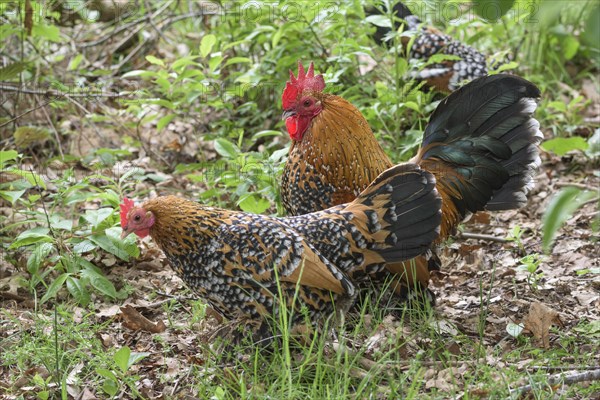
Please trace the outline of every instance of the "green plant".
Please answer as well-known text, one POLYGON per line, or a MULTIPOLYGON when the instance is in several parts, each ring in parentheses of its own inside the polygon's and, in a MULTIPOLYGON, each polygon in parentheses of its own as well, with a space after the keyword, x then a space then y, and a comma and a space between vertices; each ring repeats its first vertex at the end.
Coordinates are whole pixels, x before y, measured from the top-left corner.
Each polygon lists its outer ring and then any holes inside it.
POLYGON ((97 368, 96 373, 105 379, 101 388, 105 393, 111 397, 117 396, 123 385, 128 387, 132 394, 136 397, 142 397, 137 389, 135 383, 140 377, 137 375, 132 375, 130 370, 132 366, 150 354, 143 352, 132 352, 128 346, 124 346, 115 352, 113 356, 113 364, 107 368, 97 368))
POLYGON ((21 225, 32 226, 21 231, 9 245, 7 249, 27 254, 27 271, 29 275, 28 288, 35 293, 40 283, 47 287, 41 299, 43 303, 56 296, 63 287, 82 305, 87 305, 90 300, 90 288, 113 299, 126 297, 125 292, 115 290, 114 284, 105 277, 100 268, 84 257, 87 253, 102 257, 99 250, 125 261, 140 254, 134 239, 124 241, 120 239, 120 229, 115 227, 118 222, 118 216, 115 212, 121 199, 119 194, 131 176, 140 174, 140 170, 132 169, 117 179, 99 174, 88 176, 79 183, 74 183, 74 172, 68 169, 63 176, 50 182, 57 187, 56 193, 43 197, 32 193, 31 180, 39 187, 47 187, 39 174, 23 171, 14 166, 6 170, 27 178, 27 182, 12 182, 11 187, 0 191, 4 198, 10 198, 18 208, 18 212, 25 216, 24 221, 5 226, 4 230, 9 231, 21 225), (77 206, 90 200, 99 201, 100 208, 86 210, 74 223, 72 213, 76 212, 77 206), (15 193, 14 188, 27 183, 31 186, 15 193), (107 182, 99 188, 90 183, 97 181, 107 182), (24 198, 27 189, 31 194, 24 198))
POLYGON ((537 289, 539 284, 540 279, 543 277, 543 272, 539 271, 538 268, 542 261, 542 258, 539 254, 535 253, 533 254, 527 255, 519 260, 520 264, 517 268, 518 270, 523 271, 527 273, 527 282, 532 288, 537 289))
POLYGON ((542 242, 544 252, 549 254, 556 235, 561 226, 572 216, 574 212, 584 204, 591 201, 598 200, 598 193, 590 190, 583 190, 573 187, 567 187, 563 189, 552 198, 548 207, 542 218, 543 229, 543 237, 542 242))

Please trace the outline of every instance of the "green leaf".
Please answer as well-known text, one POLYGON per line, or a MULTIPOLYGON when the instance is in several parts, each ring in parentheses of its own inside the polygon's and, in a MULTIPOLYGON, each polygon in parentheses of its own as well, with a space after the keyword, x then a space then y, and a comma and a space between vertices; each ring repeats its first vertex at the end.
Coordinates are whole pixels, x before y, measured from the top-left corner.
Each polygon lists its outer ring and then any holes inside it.
POLYGON ((111 208, 101 208, 96 210, 87 210, 83 216, 86 221, 91 224, 93 228, 97 228, 105 219, 112 215, 114 210, 111 208))
POLYGON ((53 42, 60 42, 61 40, 60 34, 60 30, 56 25, 35 24, 32 29, 33 36, 41 36, 53 42))
POLYGON ((83 56, 82 54, 78 54, 71 60, 68 66, 68 70, 71 71, 76 70, 79 66, 82 60, 83 60, 83 56))
POLYGON ((128 346, 124 346, 115 353, 113 359, 114 357, 115 364, 120 368, 123 373, 126 373, 128 369, 129 365, 129 359, 131 354, 131 350, 128 346))
POLYGON ((117 299, 117 293, 115 288, 113 284, 105 277, 93 269, 89 268, 85 268, 80 272, 82 277, 89 280, 90 284, 97 290, 103 294, 113 299, 117 299))
POLYGON ((108 380, 105 380, 102 386, 103 391, 106 393, 112 398, 116 395, 119 389, 118 383, 117 381, 106 379, 108 380))
POLYGON ((10 150, 6 151, 0 151, 0 169, 4 169, 4 167, 8 162, 9 161, 13 161, 17 159, 18 155, 17 151, 13 150, 10 150))
POLYGON ((107 369, 101 368, 97 368, 96 371, 97 374, 109 380, 117 382, 117 377, 115 376, 113 372, 107 369))
POLYGON ((29 257, 27 263, 27 270, 30 274, 35 275, 37 274, 42 263, 55 248, 52 243, 41 243, 36 246, 29 257))
POLYGON ((548 103, 548 108, 552 108, 558 111, 565 113, 567 112, 567 105, 562 101, 550 101, 552 102, 548 103))
POLYGON ((66 285, 69 292, 82 306, 86 306, 90 301, 90 295, 89 293, 83 284, 80 279, 70 276, 66 279, 66 285))
POLYGON ((223 60, 223 57, 219 55, 220 56, 213 56, 209 61, 209 65, 210 71, 214 73, 223 60))
POLYGON ((499 19, 509 11, 513 6, 516 0, 474 0, 474 8, 477 14, 483 18, 490 21, 495 21, 499 19))
MULTIPOLYGON (((178 59, 171 64, 171 69, 177 71, 179 71, 184 68, 190 65, 192 65, 196 66, 201 65, 194 60, 198 57, 196 56, 186 56, 188 57, 183 57, 179 59, 178 59)), ((201 74, 201 71, 197 71, 200 72, 201 74)))
POLYGON ((238 203, 238 205, 243 211, 258 214, 260 214, 267 210, 271 205, 269 201, 261 196, 257 195, 253 193, 251 193, 242 197, 238 203))
POLYGON ((77 254, 82 254, 93 250, 97 248, 97 244, 96 246, 92 241, 88 240, 83 240, 73 246, 73 251, 77 254))
POLYGON ((58 292, 62 287, 66 280, 70 275, 69 273, 63 273, 63 274, 56 278, 50 285, 47 290, 46 294, 42 297, 41 302, 42 303, 44 303, 51 298, 55 297, 58 292))
POLYGON ((36 243, 45 243, 54 241, 48 234, 50 229, 43 227, 36 227, 23 232, 17 236, 16 240, 9 246, 9 249, 18 248, 23 246, 27 246, 36 243))
POLYGON ((14 139, 17 147, 27 147, 35 144, 39 144, 45 141, 50 138, 50 133, 47 129, 38 127, 26 126, 22 126, 17 128, 13 134, 14 139))
POLYGON ((9 81, 16 77, 28 67, 28 63, 22 62, 15 62, 5 66, 7 67, 0 68, 0 81, 9 81))
POLYGON ((114 397, 117 393, 119 388, 118 379, 113 372, 107 369, 97 368, 96 371, 97 374, 105 378, 102 388, 110 397, 114 397))
POLYGON ((566 220, 567 221, 582 204, 596 197, 598 193, 591 191, 583 191, 574 187, 567 187, 552 198, 542 218, 542 227, 543 235, 542 244, 545 253, 549 253, 557 232, 566 220))
POLYGON ((41 176, 33 172, 21 170, 16 168, 9 168, 2 171, 5 173, 9 173, 15 175, 20 176, 24 178, 33 186, 39 186, 44 189, 46 189, 46 185, 44 181, 41 176))
POLYGON ((288 155, 289 151, 289 147, 287 146, 283 148, 275 151, 274 151, 269 158, 269 160, 274 162, 278 162, 285 158, 288 155))
POLYGON ((121 241, 120 237, 121 231, 121 227, 115 227, 104 230, 104 234, 94 234, 89 237, 90 240, 104 250, 112 254, 125 261, 128 261, 131 256, 135 257, 139 256, 139 249, 135 241, 135 235, 131 235, 121 241))
POLYGON ((216 36, 212 34, 207 34, 202 38, 200 46, 200 50, 201 56, 205 58, 211 51, 216 42, 216 36))
POLYGON ((147 55, 145 58, 146 60, 152 64, 161 66, 162 67, 166 66, 165 65, 164 61, 156 57, 151 55, 147 55))
POLYGON ((133 70, 123 74, 121 77, 122 78, 136 77, 139 76, 143 78, 155 78, 161 75, 157 72, 153 71, 141 70, 133 70))
POLYGON ((598 40, 600 36, 600 4, 596 3, 595 7, 589 14, 585 23, 585 27, 582 36, 583 41, 595 50, 594 55, 597 63, 600 62, 600 44, 598 40))
POLYGON ((224 157, 232 159, 236 159, 240 151, 239 150, 236 145, 235 145, 226 139, 222 138, 217 138, 214 143, 216 152, 224 157))
POLYGON ((139 167, 135 167, 128 169, 119 179, 119 183, 120 185, 131 177, 135 175, 137 175, 136 179, 141 179, 145 172, 145 170, 139 167))
POLYGON ((54 214, 49 218, 50 222, 50 226, 54 229, 60 230, 71 231, 73 227, 73 221, 70 219, 64 219, 58 215, 54 214))
POLYGON ((129 357, 128 362, 128 367, 129 367, 141 360, 150 355, 150 353, 148 352, 132 352, 129 357))
POLYGON ((244 57, 233 57, 226 60, 225 66, 228 66, 234 64, 246 63, 250 63, 252 62, 250 58, 244 57))
POLYGON ((584 138, 576 136, 568 138, 560 137, 548 140, 542 143, 541 147, 546 151, 550 151, 560 156, 564 155, 571 151, 576 150, 584 151, 588 149, 588 144, 584 138))
POLYGON ((159 120, 157 124, 157 131, 159 132, 174 119, 176 115, 174 114, 169 114, 159 119, 159 120))
POLYGON ((443 54, 435 54, 430 57, 429 58, 425 64, 426 65, 442 63, 444 61, 457 61, 462 59, 461 57, 453 55, 443 54))
POLYGON ((366 16, 365 21, 379 27, 390 28, 391 30, 392 26, 391 21, 389 17, 385 15, 371 15, 367 17, 366 16))
POLYGON ((598 128, 595 132, 588 140, 588 149, 586 152, 587 155, 592 158, 595 158, 600 156, 600 128, 598 128))
POLYGON ((281 131, 269 130, 265 130, 255 133, 252 137, 253 141, 254 140, 265 137, 278 136, 282 136, 282 132, 281 131))
POLYGON ((519 67, 518 63, 514 61, 513 61, 506 63, 499 66, 495 69, 492 71, 490 71, 490 75, 492 75, 504 72, 504 71, 511 70, 515 69, 519 67))
POLYGON ((569 35, 564 37, 561 41, 561 47, 563 51, 563 54, 566 60, 571 60, 576 54, 580 44, 578 39, 571 35, 569 35))
POLYGON ((11 191, 6 191, 0 190, 0 196, 8 201, 13 205, 14 205, 16 201, 20 199, 22 196, 27 190, 28 189, 23 189, 25 190, 11 191))

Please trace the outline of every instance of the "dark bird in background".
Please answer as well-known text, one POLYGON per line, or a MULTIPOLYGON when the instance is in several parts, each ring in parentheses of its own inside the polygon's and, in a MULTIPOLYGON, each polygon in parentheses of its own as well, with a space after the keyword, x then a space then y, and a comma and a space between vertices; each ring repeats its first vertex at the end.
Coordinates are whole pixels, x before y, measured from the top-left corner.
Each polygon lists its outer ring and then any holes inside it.
MULTIPOLYGON (((519 77, 501 74, 477 79, 454 92, 440 103, 426 126, 420 150, 411 161, 436 176, 436 187, 442 198, 442 215, 441 232, 438 242, 445 240, 467 216, 481 210, 499 211, 520 208, 526 204, 528 191, 532 188, 536 169, 540 162, 537 145, 542 138, 538 122, 532 118, 540 93, 535 85, 519 77)), ((302 215, 351 201, 379 175, 393 164, 377 141, 368 123, 357 108, 339 96, 323 92, 326 83, 321 75, 315 75, 313 64, 306 71, 299 62, 297 78, 292 71, 282 96, 285 124, 292 143, 282 177, 281 192, 283 205, 290 215, 302 215)), ((404 298, 411 288, 427 288, 431 270, 439 268, 436 257, 420 256, 409 262, 388 262, 368 278, 379 282, 390 277, 394 279, 396 293, 404 298)), ((361 270, 350 270, 350 279, 356 279, 361 270)), ((423 224, 418 233, 427 228, 423 224)))
POLYGON ((414 164, 404 164, 385 171, 351 202, 301 216, 279 218, 240 212, 205 206, 174 196, 158 197, 136 206, 127 198, 121 205, 122 238, 132 233, 142 238, 149 235, 165 254, 171 266, 190 288, 226 318, 246 322, 256 340, 267 338, 271 331, 269 322, 279 320, 281 307, 287 307, 292 329, 303 325, 306 319, 315 325, 334 315, 336 310, 342 313, 352 305, 357 293, 354 282, 347 276, 358 271, 367 276, 381 269, 383 265, 409 259, 426 252, 438 236, 441 217, 441 200, 437 192, 433 175, 414 164))
MULTIPOLYGON (((438 54, 459 57, 459 59, 443 61, 427 65, 421 70, 417 72, 415 78, 426 82, 426 85, 442 92, 451 92, 457 89, 462 83, 488 75, 488 67, 486 57, 476 49, 452 38, 433 27, 424 25, 420 19, 412 13, 404 3, 396 2, 392 9, 394 17, 394 31, 398 30, 403 23, 405 33, 413 33, 415 38, 413 43, 408 52, 408 58, 426 61, 432 56, 438 54)), ((379 45, 383 44, 386 36, 390 33, 391 29, 385 27, 377 26, 374 38, 379 45)), ((383 4, 381 9, 370 7, 365 10, 368 15, 379 15, 388 11, 383 4)), ((404 35, 400 38, 403 46, 408 46, 412 36, 404 35)))

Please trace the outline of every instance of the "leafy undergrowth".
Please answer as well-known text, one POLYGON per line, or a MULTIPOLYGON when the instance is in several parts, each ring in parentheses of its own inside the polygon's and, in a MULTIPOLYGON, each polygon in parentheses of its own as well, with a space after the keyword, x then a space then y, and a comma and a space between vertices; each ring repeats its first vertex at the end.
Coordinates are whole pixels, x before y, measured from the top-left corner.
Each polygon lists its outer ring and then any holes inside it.
MULTIPOLYGON (((282 131, 279 90, 298 59, 314 60, 332 90, 360 108, 387 151, 396 162, 408 159, 421 139, 424 125, 441 96, 420 91, 409 74, 424 65, 409 63, 389 49, 372 43, 370 21, 386 25, 385 18, 364 19, 361 4, 316 3, 296 20, 282 20, 281 12, 297 3, 284 1, 263 17, 240 18, 242 9, 229 8, 226 15, 208 14, 197 4, 164 1, 140 3, 139 10, 124 9, 116 26, 104 20, 69 25, 68 21, 35 20, 32 28, 13 2, 1 7, 3 48, 23 58, 0 70, 1 80, 11 84, 2 94, 0 180, 0 398, 217 398, 518 398, 517 388, 532 384, 531 398, 598 399, 599 380, 564 385, 549 378, 600 369, 600 258, 597 233, 600 226, 598 210, 600 113, 593 17, 600 11, 592 2, 561 8, 559 2, 516 2, 512 11, 493 25, 475 17, 440 22, 441 14, 424 12, 421 16, 498 60, 512 50, 516 61, 506 65, 539 86, 543 95, 537 114, 544 136, 542 165, 527 207, 518 211, 476 214, 442 250, 443 269, 432 280, 437 306, 423 310, 369 303, 347 316, 344 329, 320 334, 301 343, 277 342, 271 352, 250 348, 219 354, 217 329, 226 323, 189 292, 148 238, 138 242, 133 235, 121 242, 117 207, 124 195, 141 200, 155 195, 177 193, 204 203, 259 213, 282 214, 277 186, 289 142, 282 131)), ((55 18, 72 14, 55 8, 55 18)))

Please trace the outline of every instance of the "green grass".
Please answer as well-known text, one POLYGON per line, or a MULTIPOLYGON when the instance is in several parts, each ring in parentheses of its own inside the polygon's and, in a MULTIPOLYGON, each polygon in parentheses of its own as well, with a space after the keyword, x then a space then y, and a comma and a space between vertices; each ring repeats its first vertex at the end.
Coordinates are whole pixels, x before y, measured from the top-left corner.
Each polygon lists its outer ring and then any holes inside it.
MULTIPOLYGON (((21 381, 19 388, 5 390, 7 395, 25 392, 42 398, 55 397, 68 390, 85 388, 106 395, 105 371, 111 371, 115 377, 115 387, 127 397, 144 397, 142 380, 149 377, 167 393, 174 389, 179 395, 188 394, 196 397, 225 399, 270 397, 277 398, 447 398, 465 394, 466 398, 479 398, 476 393, 486 392, 487 398, 506 397, 509 389, 532 381, 539 386, 533 391, 534 398, 546 398, 548 394, 546 369, 524 370, 522 362, 547 368, 569 365, 589 365, 595 361, 593 351, 599 347, 592 338, 554 331, 556 347, 543 351, 528 338, 505 339, 493 346, 482 346, 483 337, 458 333, 450 334, 437 324, 442 317, 431 309, 406 311, 392 324, 378 306, 366 305, 360 313, 349 316, 349 331, 336 331, 338 340, 333 340, 329 333, 315 334, 309 341, 302 344, 286 336, 268 351, 255 347, 241 347, 230 353, 212 354, 207 343, 183 352, 185 356, 194 355, 194 362, 186 361, 178 348, 177 336, 193 334, 195 324, 191 326, 180 316, 187 313, 178 307, 169 310, 178 321, 164 334, 133 333, 122 330, 117 321, 111 319, 100 323, 93 312, 80 314, 76 323, 71 313, 83 311, 67 304, 57 306, 56 321, 47 314, 31 314, 31 324, 26 326, 5 311, 1 316, 3 327, 14 332, 0 341, 2 348, 11 350, 3 354, 1 362, 14 382, 21 381), (101 338, 122 337, 131 349, 147 355, 123 370, 116 359, 123 346, 113 343, 106 349, 101 338), (375 351, 359 344, 382 328, 386 336, 375 351), (177 373, 178 385, 173 375, 165 377, 169 367, 163 361, 175 357, 183 366, 177 373), (425 384, 437 376, 440 388, 425 388, 425 384)), ((599 386, 594 384, 587 387, 568 387, 559 398, 590 397, 599 386)), ((479 314, 484 317, 488 310, 482 306, 479 314)), ((585 323, 576 328, 589 329, 585 323)))

